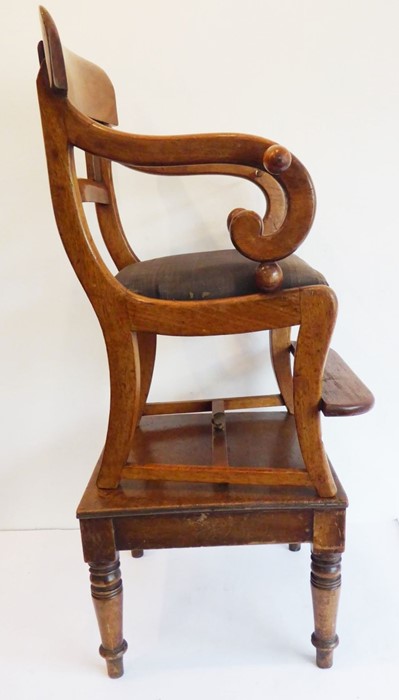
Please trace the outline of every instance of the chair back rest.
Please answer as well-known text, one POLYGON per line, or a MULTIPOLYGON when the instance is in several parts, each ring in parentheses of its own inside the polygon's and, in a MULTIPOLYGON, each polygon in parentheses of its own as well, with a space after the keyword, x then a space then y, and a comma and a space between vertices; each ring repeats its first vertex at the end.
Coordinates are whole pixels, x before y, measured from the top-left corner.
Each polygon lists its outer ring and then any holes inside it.
POLYGON ((118 122, 114 89, 111 82, 102 69, 62 47, 56 26, 48 12, 40 7, 43 35, 43 40, 39 45, 40 69, 38 79, 38 89, 53 205, 60 234, 75 271, 92 301, 98 299, 100 288, 106 294, 111 286, 118 295, 118 284, 103 261, 91 235, 81 202, 94 202, 102 236, 118 270, 138 260, 124 234, 117 208, 111 170, 111 160, 143 172, 168 175, 229 174, 253 181, 264 193, 268 205, 263 219, 254 212, 236 208, 227 219, 232 243, 244 256, 262 263, 260 287, 266 291, 273 291, 282 281, 282 271, 275 262, 293 253, 306 236, 312 223, 315 207, 315 195, 310 177, 303 165, 285 149, 268 140, 239 134, 204 134, 169 137, 128 134, 110 128, 118 122), (77 147, 86 153, 87 178, 77 178, 73 153, 77 147))
POLYGON ((40 67, 37 83, 53 208, 62 242, 74 269, 97 313, 104 308, 103 298, 108 298, 110 293, 116 296, 120 286, 104 262, 91 233, 82 203, 91 202, 95 204, 100 231, 110 254, 118 270, 137 261, 124 233, 119 216, 112 179, 111 162, 86 150, 84 144, 80 147, 85 152, 87 177, 78 177, 75 164, 75 149, 67 124, 69 116, 101 124, 104 129, 118 124, 114 87, 106 73, 100 68, 63 47, 55 24, 48 11, 41 7, 40 12, 43 36, 38 48, 40 67))
POLYGON ((106 73, 99 67, 75 54, 62 46, 57 28, 51 16, 45 8, 40 7, 40 14, 43 36, 43 40, 39 45, 39 59, 41 63, 44 58, 46 63, 50 88, 58 94, 67 97, 70 103, 85 115, 99 122, 110 125, 118 125, 118 120, 114 88, 106 73))

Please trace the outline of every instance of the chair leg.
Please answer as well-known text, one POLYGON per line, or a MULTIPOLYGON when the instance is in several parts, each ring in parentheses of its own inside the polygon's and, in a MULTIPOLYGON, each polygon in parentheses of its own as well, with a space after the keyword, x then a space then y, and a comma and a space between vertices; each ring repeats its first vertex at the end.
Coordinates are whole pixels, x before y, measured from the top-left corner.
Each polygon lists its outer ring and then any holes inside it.
POLYGON ((333 652, 339 643, 339 639, 336 633, 336 622, 341 582, 341 555, 328 553, 318 554, 314 552, 311 557, 311 584, 314 614, 315 630, 311 639, 312 643, 316 648, 316 663, 319 668, 330 668, 333 663, 333 652))
POLYGON ((293 552, 296 552, 301 550, 301 544, 299 543, 293 543, 289 544, 289 550, 293 552))
POLYGON ((322 388, 323 371, 336 316, 336 300, 333 292, 327 287, 321 286, 317 289, 307 288, 301 291, 301 321, 294 361, 294 403, 296 427, 303 460, 318 494, 323 497, 333 497, 337 490, 322 441, 320 413, 319 407, 322 388))
POLYGON ((294 415, 293 384, 293 380, 291 366, 291 354, 290 350, 291 338, 291 327, 270 330, 269 340, 271 360, 278 385, 285 404, 289 413, 294 415))
POLYGON ((157 338, 156 334, 144 332, 137 333, 140 359, 140 401, 138 421, 141 419, 150 389, 155 361, 156 353, 156 344, 157 338))
POLYGON ((102 644, 99 650, 101 656, 106 660, 108 675, 112 678, 118 678, 123 675, 123 655, 127 648, 127 644, 123 637, 122 623, 123 615, 123 596, 122 583, 118 559, 111 563, 90 563, 91 592, 99 627, 102 644))
POLYGON ((137 333, 123 332, 105 338, 106 342, 109 365, 111 390, 110 401, 110 410, 107 436, 96 486, 100 488, 118 488, 121 472, 127 461, 133 436, 139 417, 141 390, 140 377, 140 359, 137 333))

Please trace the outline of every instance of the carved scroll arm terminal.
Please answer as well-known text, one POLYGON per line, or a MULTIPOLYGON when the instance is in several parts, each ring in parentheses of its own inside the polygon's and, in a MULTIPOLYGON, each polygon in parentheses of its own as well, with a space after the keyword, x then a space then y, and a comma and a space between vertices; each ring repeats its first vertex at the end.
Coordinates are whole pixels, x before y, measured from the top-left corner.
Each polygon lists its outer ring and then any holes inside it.
POLYGON ((307 235, 313 220, 315 208, 315 197, 313 185, 309 175, 303 165, 283 147, 268 140, 257 137, 237 134, 213 134, 178 136, 146 136, 124 133, 101 124, 86 117, 69 105, 66 114, 66 123, 71 143, 95 155, 115 161, 141 171, 167 175, 212 174, 227 174, 252 180, 264 193, 268 204, 266 213, 263 218, 255 212, 242 209, 234 209, 228 217, 228 226, 233 245, 245 256, 261 263, 257 272, 257 280, 259 288, 270 291, 279 287, 282 281, 282 274, 277 262, 294 252, 307 235))

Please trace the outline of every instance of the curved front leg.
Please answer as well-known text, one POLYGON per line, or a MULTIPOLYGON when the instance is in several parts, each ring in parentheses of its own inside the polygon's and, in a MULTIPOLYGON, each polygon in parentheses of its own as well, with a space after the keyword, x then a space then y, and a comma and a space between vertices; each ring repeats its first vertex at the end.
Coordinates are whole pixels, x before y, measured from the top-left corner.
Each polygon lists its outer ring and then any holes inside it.
POLYGON ((336 318, 337 304, 334 292, 326 285, 301 289, 301 321, 295 355, 293 384, 294 390, 294 410, 297 432, 303 460, 318 494, 323 497, 333 497, 337 491, 322 441, 320 414, 320 403, 322 387, 323 372, 330 341, 336 318))
POLYGON ((118 488, 121 472, 127 461, 133 436, 139 417, 141 396, 140 387, 140 355, 137 334, 124 330, 105 337, 109 364, 111 393, 110 398, 110 411, 107 435, 97 482, 98 488, 118 488))

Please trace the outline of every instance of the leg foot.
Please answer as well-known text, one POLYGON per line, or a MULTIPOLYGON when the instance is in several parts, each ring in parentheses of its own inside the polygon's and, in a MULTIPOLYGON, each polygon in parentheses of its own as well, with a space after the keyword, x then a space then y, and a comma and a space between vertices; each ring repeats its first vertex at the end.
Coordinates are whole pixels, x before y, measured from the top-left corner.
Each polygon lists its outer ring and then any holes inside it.
POLYGON ((131 552, 132 557, 135 558, 139 558, 143 557, 144 553, 144 550, 142 549, 132 549, 131 552))
POLYGON ((318 554, 312 553, 311 581, 315 626, 315 631, 312 636, 311 642, 316 648, 316 663, 319 668, 330 668, 333 663, 333 652, 339 642, 336 632, 336 621, 338 606, 341 581, 341 555, 328 553, 318 554))
POLYGON ((289 550, 293 552, 296 552, 301 550, 301 544, 299 543, 293 543, 289 544, 289 550))
POLYGON ((312 643, 316 648, 316 663, 318 667, 324 669, 331 668, 333 664, 333 655, 334 649, 338 646, 339 640, 337 635, 331 640, 320 640, 313 634, 311 639, 312 643), (318 647, 321 643, 322 648, 318 647))
POLYGON ((100 646, 99 651, 100 655, 106 660, 108 676, 111 678, 118 678, 122 676, 124 672, 123 663, 123 655, 127 649, 127 643, 124 639, 120 649, 109 650, 103 647, 103 645, 100 646))
POLYGON ((123 602, 122 583, 118 559, 111 563, 90 563, 91 592, 99 627, 101 639, 100 654, 106 661, 109 678, 117 678, 123 675, 123 655, 127 648, 127 642, 123 639, 122 622, 122 606, 123 602))

